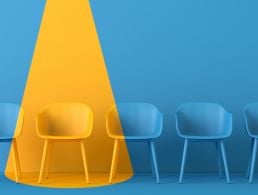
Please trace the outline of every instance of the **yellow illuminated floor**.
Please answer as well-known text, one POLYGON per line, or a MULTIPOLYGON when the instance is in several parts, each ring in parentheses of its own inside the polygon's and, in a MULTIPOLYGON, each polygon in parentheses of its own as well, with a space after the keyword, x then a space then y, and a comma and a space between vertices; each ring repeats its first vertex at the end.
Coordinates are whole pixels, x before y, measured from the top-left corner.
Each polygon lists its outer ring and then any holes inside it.
MULTIPOLYGON (((109 175, 110 174, 104 174, 96 173, 90 174, 90 184, 87 184, 85 180, 85 174, 83 173, 50 173, 49 177, 48 179, 44 178, 41 184, 38 184, 38 178, 39 174, 37 173, 22 173, 22 178, 20 179, 20 183, 28 185, 43 187, 60 188, 81 188, 96 187, 100 186, 111 185, 108 183, 109 175)), ((112 185, 113 184, 123 182, 131 178, 132 174, 117 174, 115 178, 114 177, 112 185)), ((12 173, 6 173, 6 175, 9 179, 14 180, 15 180, 14 174, 12 173)))

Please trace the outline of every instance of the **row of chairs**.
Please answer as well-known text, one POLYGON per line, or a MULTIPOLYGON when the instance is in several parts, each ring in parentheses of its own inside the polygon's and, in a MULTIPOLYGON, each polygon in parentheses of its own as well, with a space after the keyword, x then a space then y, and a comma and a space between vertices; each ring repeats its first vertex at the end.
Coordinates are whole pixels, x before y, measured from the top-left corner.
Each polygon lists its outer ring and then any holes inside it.
MULTIPOLYGON (((221 105, 213 103, 187 103, 180 106, 176 112, 176 127, 178 135, 184 139, 184 146, 180 174, 179 183, 182 183, 188 146, 190 142, 214 142, 217 149, 219 169, 220 174, 222 174, 222 161, 224 166, 227 182, 230 183, 230 177, 227 162, 226 154, 223 140, 231 135, 232 129, 232 114, 228 113, 221 105)), ((87 105, 78 103, 52 103, 45 107, 36 117, 36 127, 38 136, 44 140, 44 147, 38 183, 41 183, 44 170, 46 168, 46 178, 48 178, 50 161, 53 142, 62 140, 65 141, 75 141, 80 143, 83 160, 86 182, 89 183, 89 176, 85 152, 84 139, 90 136, 93 125, 93 114, 91 110, 87 105)), ((160 137, 163 126, 163 117, 160 111, 152 104, 131 102, 127 103, 118 103, 110 108, 106 116, 106 126, 108 135, 114 139, 114 147, 109 180, 110 184, 115 175, 118 157, 119 144, 122 140, 131 141, 140 141, 148 143, 152 160, 151 164, 153 176, 159 184, 160 181, 156 153, 153 139, 160 137)), ((9 103, 0 103, 0 141, 12 141, 13 145, 12 150, 14 161, 16 183, 21 177, 21 173, 16 140, 22 131, 24 112, 22 108, 18 105, 9 103)), ((257 150, 258 134, 258 102, 245 107, 244 112, 247 133, 252 138, 251 147, 252 153, 248 167, 249 182, 252 183, 257 150)))

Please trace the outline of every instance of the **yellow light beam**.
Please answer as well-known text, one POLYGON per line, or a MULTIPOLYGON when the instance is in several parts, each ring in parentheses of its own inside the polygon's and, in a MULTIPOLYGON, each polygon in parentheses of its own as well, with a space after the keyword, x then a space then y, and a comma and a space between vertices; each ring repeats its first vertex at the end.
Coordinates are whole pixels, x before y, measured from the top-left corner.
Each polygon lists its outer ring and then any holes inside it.
MULTIPOLYGON (((105 124, 105 115, 111 105, 115 104, 109 79, 94 23, 89 2, 88 0, 47 0, 40 30, 26 87, 22 103, 25 113, 23 133, 17 141, 21 164, 22 178, 19 182, 32 185, 38 185, 37 183, 43 149, 43 141, 37 136, 35 120, 36 114, 47 104, 53 102, 80 102, 88 104, 94 112, 94 127, 92 135, 85 142, 91 184, 86 183, 83 169, 83 165, 81 157, 80 145, 74 144, 59 143, 54 145, 49 178, 44 180, 40 186, 53 187, 82 187, 99 186, 108 184, 114 141, 107 134, 105 124)), ((124 181, 130 178, 133 173, 129 155, 126 147, 126 143, 122 142, 120 146, 119 163, 118 172, 123 173, 114 180, 113 183, 124 181)), ((10 157, 7 164, 6 173, 7 177, 14 180, 12 164, 12 158, 10 157)))

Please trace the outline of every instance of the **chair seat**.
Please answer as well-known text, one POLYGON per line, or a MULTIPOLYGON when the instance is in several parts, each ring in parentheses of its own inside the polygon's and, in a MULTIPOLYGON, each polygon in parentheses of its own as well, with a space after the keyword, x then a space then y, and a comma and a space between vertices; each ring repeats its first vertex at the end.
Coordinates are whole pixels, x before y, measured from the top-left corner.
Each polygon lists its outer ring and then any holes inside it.
POLYGON ((202 140, 206 141, 211 140, 209 141, 216 140, 224 139, 230 136, 227 135, 213 136, 200 136, 184 135, 180 135, 182 138, 189 139, 193 141, 196 140, 196 141, 201 140, 202 140))
POLYGON ((252 138, 258 138, 258 135, 252 134, 248 132, 248 135, 252 138))
POLYGON ((40 135, 40 137, 44 139, 57 140, 77 140, 84 139, 89 136, 61 136, 47 135, 40 135))
POLYGON ((0 137, 0 142, 8 142, 13 140, 13 137, 0 137))
POLYGON ((151 140, 156 138, 160 135, 154 136, 132 136, 116 135, 111 135, 109 136, 115 139, 127 140, 130 141, 130 140, 133 141, 138 141, 151 140))

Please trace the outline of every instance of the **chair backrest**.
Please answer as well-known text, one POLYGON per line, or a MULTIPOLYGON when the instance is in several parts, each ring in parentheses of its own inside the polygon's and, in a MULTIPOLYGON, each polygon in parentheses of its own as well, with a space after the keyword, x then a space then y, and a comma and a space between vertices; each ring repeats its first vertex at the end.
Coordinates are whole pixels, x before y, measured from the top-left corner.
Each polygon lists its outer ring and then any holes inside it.
POLYGON ((131 102, 126 103, 118 103, 111 108, 107 115, 107 126, 108 132, 110 136, 124 136, 124 138, 145 139, 149 139, 157 137, 161 134, 163 122, 163 116, 155 106, 151 104, 145 103, 131 102))
POLYGON ((226 112, 224 108, 218 104, 212 103, 187 103, 180 106, 176 113, 176 122, 178 134, 182 136, 207 136, 211 137, 215 136, 230 136, 232 129, 232 118, 231 114, 226 112))
POLYGON ((81 136, 86 137, 90 135, 92 129, 93 119, 93 114, 91 110, 87 105, 79 103, 53 103, 46 106, 44 110, 38 114, 37 119, 37 130, 39 135, 50 136, 81 136))
POLYGON ((258 136, 258 103, 251 103, 253 104, 248 104, 244 109, 244 114, 245 122, 247 133, 251 136, 258 136))
POLYGON ((23 111, 19 105, 11 103, 0 103, 0 139, 10 139, 16 137, 18 137, 20 134, 22 129, 23 115, 23 111))

